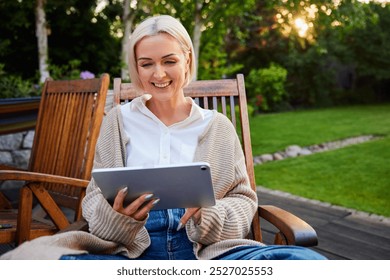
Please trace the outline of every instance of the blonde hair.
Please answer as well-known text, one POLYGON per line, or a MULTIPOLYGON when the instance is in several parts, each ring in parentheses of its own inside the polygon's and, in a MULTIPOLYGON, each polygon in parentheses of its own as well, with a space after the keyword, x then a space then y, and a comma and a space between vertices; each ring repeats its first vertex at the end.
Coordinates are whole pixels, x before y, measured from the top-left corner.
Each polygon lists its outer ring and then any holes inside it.
POLYGON ((196 72, 195 57, 193 45, 190 37, 187 31, 181 23, 176 19, 167 15, 161 15, 148 18, 142 22, 136 27, 131 36, 129 42, 129 72, 131 81, 137 90, 142 91, 142 84, 139 78, 135 53, 135 48, 138 42, 142 40, 144 37, 157 35, 161 33, 165 33, 168 34, 177 40, 181 47, 184 54, 189 54, 190 62, 184 85, 185 87, 194 79, 196 72))

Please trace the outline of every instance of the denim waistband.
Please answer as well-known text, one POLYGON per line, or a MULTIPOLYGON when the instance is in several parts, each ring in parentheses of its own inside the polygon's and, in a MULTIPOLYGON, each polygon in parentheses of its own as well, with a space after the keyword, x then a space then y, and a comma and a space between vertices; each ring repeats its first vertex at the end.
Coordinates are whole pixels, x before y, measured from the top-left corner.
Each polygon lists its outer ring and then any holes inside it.
POLYGON ((151 244, 138 259, 167 259, 171 260, 196 259, 193 250, 193 244, 188 238, 185 228, 178 231, 176 230, 181 219, 186 209, 179 208, 177 209, 171 209, 150 211, 148 220, 145 226, 150 236, 151 244))

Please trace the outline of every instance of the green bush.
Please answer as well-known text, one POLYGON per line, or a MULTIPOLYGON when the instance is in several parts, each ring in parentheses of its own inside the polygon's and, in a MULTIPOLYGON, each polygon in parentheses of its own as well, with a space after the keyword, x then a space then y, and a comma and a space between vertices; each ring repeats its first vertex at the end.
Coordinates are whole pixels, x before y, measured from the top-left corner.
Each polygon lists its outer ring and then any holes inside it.
POLYGON ((67 80, 80 79, 80 74, 81 72, 79 68, 82 61, 75 59, 70 61, 69 60, 68 64, 62 65, 58 65, 50 64, 49 68, 50 76, 55 80, 67 80))
MULTIPOLYGON (((4 65, 0 63, 0 98, 15 98, 26 97, 39 96, 41 91, 41 85, 36 84, 32 81, 27 79, 23 79, 22 77, 8 74, 4 70, 4 65)), ((96 76, 88 71, 80 71, 80 60, 70 60, 67 64, 63 65, 57 65, 51 64, 49 67, 50 77, 55 80, 62 80, 85 79, 92 78, 96 76)))
POLYGON ((246 79, 246 85, 249 99, 252 104, 260 111, 277 111, 278 106, 282 104, 285 99, 287 95, 285 88, 285 84, 287 76, 287 70, 277 64, 271 63, 270 67, 266 68, 256 69, 252 69, 246 79))
POLYGON ((35 85, 29 80, 24 79, 19 76, 11 75, 7 74, 4 70, 4 65, 0 63, 0 98, 16 98, 25 97, 38 96, 40 93, 40 89, 39 85, 35 85))

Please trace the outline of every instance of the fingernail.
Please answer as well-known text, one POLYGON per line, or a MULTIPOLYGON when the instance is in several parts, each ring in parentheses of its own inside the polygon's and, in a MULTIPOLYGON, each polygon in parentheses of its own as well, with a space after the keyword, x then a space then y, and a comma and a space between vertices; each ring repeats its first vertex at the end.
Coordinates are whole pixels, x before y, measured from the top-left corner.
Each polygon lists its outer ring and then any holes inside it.
POLYGON ((159 198, 157 199, 151 203, 154 205, 155 205, 161 200, 159 198))
POLYGON ((180 230, 185 226, 181 223, 183 222, 179 222, 177 229, 178 232, 180 230))
POLYGON ((145 200, 148 200, 152 198, 153 196, 153 194, 149 194, 145 196, 145 200))
POLYGON ((123 192, 121 193, 127 193, 128 187, 124 187, 121 191, 123 192))

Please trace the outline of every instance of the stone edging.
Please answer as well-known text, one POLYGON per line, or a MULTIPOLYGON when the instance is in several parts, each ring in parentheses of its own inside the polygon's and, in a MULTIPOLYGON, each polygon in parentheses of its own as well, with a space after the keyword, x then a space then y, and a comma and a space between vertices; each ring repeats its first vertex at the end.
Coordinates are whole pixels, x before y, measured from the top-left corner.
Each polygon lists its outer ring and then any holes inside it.
POLYGON ((272 154, 265 154, 253 157, 254 165, 256 165, 276 160, 282 160, 287 158, 291 158, 308 155, 315 153, 327 151, 342 148, 351 145, 358 144, 380 138, 379 136, 369 135, 365 135, 361 136, 358 136, 330 142, 328 142, 321 144, 314 145, 306 147, 301 147, 297 145, 291 145, 287 147, 284 151, 279 151, 272 154))

